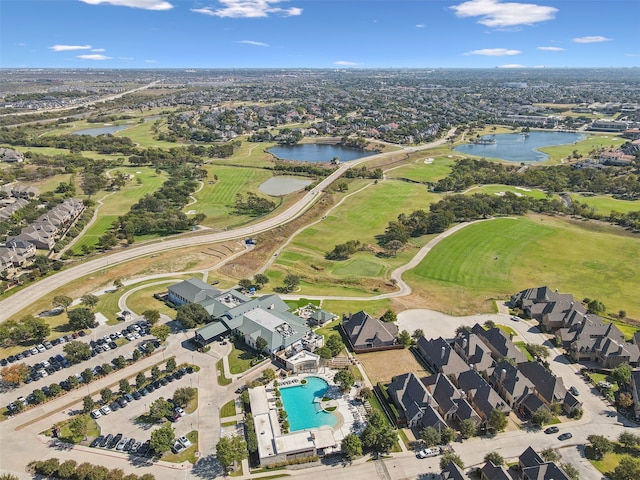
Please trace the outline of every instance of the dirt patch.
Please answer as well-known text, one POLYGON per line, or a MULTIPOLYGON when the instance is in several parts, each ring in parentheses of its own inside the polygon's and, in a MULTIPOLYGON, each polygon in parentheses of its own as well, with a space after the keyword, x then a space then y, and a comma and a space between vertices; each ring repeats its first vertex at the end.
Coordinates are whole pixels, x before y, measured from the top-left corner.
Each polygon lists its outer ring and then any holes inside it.
POLYGON ((392 350, 360 354, 357 354, 357 358, 361 363, 365 370, 370 380, 374 385, 379 382, 385 384, 390 382, 394 376, 409 372, 413 372, 419 376, 426 376, 430 373, 424 369, 407 348, 402 350, 392 350))

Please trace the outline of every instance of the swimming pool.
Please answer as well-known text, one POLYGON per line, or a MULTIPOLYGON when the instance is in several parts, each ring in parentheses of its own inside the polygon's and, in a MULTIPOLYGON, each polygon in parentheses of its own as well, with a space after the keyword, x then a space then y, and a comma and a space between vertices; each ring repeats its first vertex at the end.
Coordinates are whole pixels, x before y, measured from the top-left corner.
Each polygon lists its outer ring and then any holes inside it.
POLYGON ((337 417, 331 413, 321 410, 318 400, 321 400, 328 389, 328 385, 326 381, 318 377, 306 377, 307 383, 303 385, 298 385, 284 388, 280 388, 281 397, 284 409, 287 413, 291 432, 319 427, 324 425, 333 426, 337 423, 337 417))

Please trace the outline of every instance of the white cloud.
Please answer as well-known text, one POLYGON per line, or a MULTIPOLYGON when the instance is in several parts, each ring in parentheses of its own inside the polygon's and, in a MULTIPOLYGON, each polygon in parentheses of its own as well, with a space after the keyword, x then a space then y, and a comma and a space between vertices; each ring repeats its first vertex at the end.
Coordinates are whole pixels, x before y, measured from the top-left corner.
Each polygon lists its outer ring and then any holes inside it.
POLYGON ((132 57, 118 57, 118 60, 134 60, 134 58, 132 57))
POLYGON ((624 54, 624 56, 629 57, 640 57, 640 53, 628 53, 624 54))
POLYGON ((144 60, 145 64, 146 63, 152 64, 157 62, 157 60, 149 59, 144 60))
POLYGON ((190 10, 194 12, 212 16, 234 18, 262 18, 267 17, 271 14, 275 14, 286 17, 291 16, 297 16, 301 15, 303 10, 297 7, 283 8, 274 6, 283 0, 219 0, 223 7, 215 9, 211 7, 207 7, 190 10))
POLYGON ((18 46, 24 47, 28 45, 27 44, 22 42, 15 44, 18 46))
POLYGON ((610 41, 613 39, 602 36, 584 36, 586 37, 581 37, 573 38, 572 41, 576 43, 580 43, 584 44, 591 43, 596 43, 610 41))
POLYGON ((358 65, 358 63, 350 61, 347 61, 342 60, 334 62, 334 65, 345 66, 354 66, 358 65))
POLYGON ((539 50, 544 51, 549 51, 553 52, 564 51, 565 49, 560 47, 546 46, 541 46, 536 48, 539 50))
POLYGON ((94 52, 103 52, 106 50, 103 48, 92 48, 91 51, 94 52))
POLYGON ((83 55, 78 55, 77 58, 85 60, 90 60, 99 61, 108 60, 112 58, 104 55, 98 54, 87 54, 83 55))
POLYGON ((503 64, 505 65, 500 65, 498 68, 512 69, 517 68, 528 68, 524 65, 520 64, 503 64))
POLYGON ((134 8, 138 8, 148 10, 162 11, 163 10, 169 10, 173 8, 172 4, 163 0, 79 0, 85 3, 93 5, 107 4, 117 6, 122 6, 134 8))
POLYGON ((87 50, 91 49, 91 45, 54 45, 48 48, 52 49, 50 50, 57 51, 64 51, 83 50, 87 50))
POLYGON ((426 26, 423 24, 416 24, 416 26, 415 24, 416 28, 423 28, 426 26))
POLYGON ((498 0, 470 0, 449 8, 453 9, 458 17, 481 17, 478 23, 491 27, 510 27, 518 25, 530 25, 535 23, 554 19, 558 8, 533 4, 508 2, 503 3, 498 0))
POLYGON ((521 54, 522 52, 519 50, 500 48, 495 48, 491 49, 483 49, 475 50, 465 53, 465 55, 475 55, 496 56, 508 56, 521 54))
POLYGON ((249 40, 241 40, 243 41, 239 41, 236 43, 246 44, 256 46, 265 47, 269 47, 269 44, 262 42, 255 41, 249 40))

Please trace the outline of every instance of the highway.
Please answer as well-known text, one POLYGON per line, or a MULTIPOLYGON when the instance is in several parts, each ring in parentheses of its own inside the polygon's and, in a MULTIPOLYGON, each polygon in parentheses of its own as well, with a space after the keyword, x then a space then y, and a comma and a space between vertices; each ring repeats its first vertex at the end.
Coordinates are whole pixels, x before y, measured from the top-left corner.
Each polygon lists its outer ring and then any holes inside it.
POLYGON ((258 233, 264 232, 286 223, 296 218, 306 211, 320 196, 324 189, 334 182, 348 169, 363 162, 387 157, 403 153, 411 153, 437 147, 445 143, 456 131, 452 128, 444 138, 421 146, 404 148, 400 151, 388 152, 366 157, 341 164, 336 170, 289 208, 278 214, 252 225, 226 231, 194 236, 171 238, 155 243, 129 247, 120 251, 97 258, 69 268, 39 281, 8 297, 0 302, 0 321, 6 320, 29 306, 33 301, 52 292, 58 288, 74 280, 103 269, 141 257, 169 250, 253 236, 258 233))

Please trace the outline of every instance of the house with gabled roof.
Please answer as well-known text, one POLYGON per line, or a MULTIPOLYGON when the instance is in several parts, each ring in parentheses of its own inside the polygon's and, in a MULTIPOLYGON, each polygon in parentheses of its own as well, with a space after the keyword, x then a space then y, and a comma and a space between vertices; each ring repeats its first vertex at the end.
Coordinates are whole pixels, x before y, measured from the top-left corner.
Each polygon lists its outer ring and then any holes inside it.
POLYGON ((399 348, 404 348, 397 343, 398 327, 393 323, 389 322, 385 322, 370 316, 365 311, 361 311, 348 316, 344 315, 340 326, 353 351, 359 353, 370 351, 375 351, 399 348))
POLYGON ((308 320, 311 325, 316 325, 321 326, 326 324, 336 319, 337 315, 322 309, 316 309, 310 316, 308 320))
POLYGON ((576 327, 560 333, 563 345, 568 345, 567 350, 570 356, 576 361, 591 361, 596 362, 605 368, 614 368, 623 363, 628 363, 632 365, 637 365, 640 359, 640 351, 637 344, 626 342, 623 334, 614 323, 603 323, 600 318, 599 324, 590 319, 576 327))
POLYGON ((423 337, 417 340, 417 350, 420 355, 433 370, 455 378, 460 373, 469 369, 467 364, 445 340, 441 337, 433 339, 427 339, 423 337))
POLYGON ((469 480, 470 477, 466 475, 461 467, 454 462, 450 462, 441 472, 440 476, 441 476, 442 480, 469 480))
POLYGON ((557 292, 546 286, 541 286, 543 287, 530 288, 523 290, 511 296, 510 303, 514 308, 518 308, 524 311, 529 316, 529 310, 532 305, 540 303, 545 303, 559 300, 559 295, 557 292))
POLYGON ((517 364, 529 361, 526 355, 520 348, 514 344, 509 336, 500 329, 496 327, 486 330, 479 324, 476 323, 472 328, 472 332, 479 336, 486 346, 491 350, 494 360, 498 361, 504 358, 508 358, 514 360, 517 364))
POLYGON ((459 374, 455 382, 458 388, 463 391, 469 403, 482 419, 484 424, 488 424, 489 419, 491 414, 494 410, 498 410, 507 415, 511 412, 511 408, 487 382, 487 381, 474 370, 471 369, 459 374))
POLYGON ((504 360, 497 363, 495 367, 489 376, 488 381, 500 395, 513 409, 517 409, 526 399, 529 396, 534 394, 534 386, 532 382, 517 369, 519 368, 504 360))
POLYGON ((408 373, 396 376, 388 386, 388 391, 390 396, 401 413, 402 417, 402 423, 411 428, 416 427, 424 428, 428 426, 440 429, 448 426, 437 410, 437 404, 431 395, 427 390, 424 384, 413 372, 408 373))
POLYGON ((539 399, 548 407, 553 403, 563 403, 565 399, 567 391, 561 378, 554 375, 538 362, 525 362, 517 366, 518 370, 534 384, 534 392, 539 399))
POLYGON ((189 279, 168 287, 168 299, 174 304, 178 306, 191 303, 199 303, 209 298, 213 298, 221 294, 221 291, 197 278, 194 277, 189 279))
POLYGON ((438 412, 445 421, 454 420, 458 422, 468 419, 473 420, 476 425, 480 425, 483 421, 467 401, 463 393, 455 387, 446 374, 440 373, 428 377, 422 380, 428 391, 435 400, 438 406, 438 412))
POLYGON ((481 480, 513 480, 509 474, 505 468, 501 465, 496 465, 489 461, 484 466, 480 468, 480 476, 481 480))
MULTIPOLYGON (((566 319, 571 315, 579 315, 583 316, 587 313, 585 308, 581 303, 572 301, 556 301, 558 302, 553 302, 535 305, 532 310, 539 305, 542 306, 542 311, 539 320, 544 330, 549 331, 564 327, 566 319)), ((537 315, 532 314, 532 318, 536 318, 537 315)))
POLYGON ((562 468, 553 462, 546 462, 540 465, 528 467, 522 470, 522 479, 525 480, 572 480, 571 479, 562 468))
POLYGON ((465 329, 464 329, 455 337, 453 344, 453 348, 468 365, 475 370, 484 374, 491 368, 494 362, 491 351, 477 335, 465 329))

